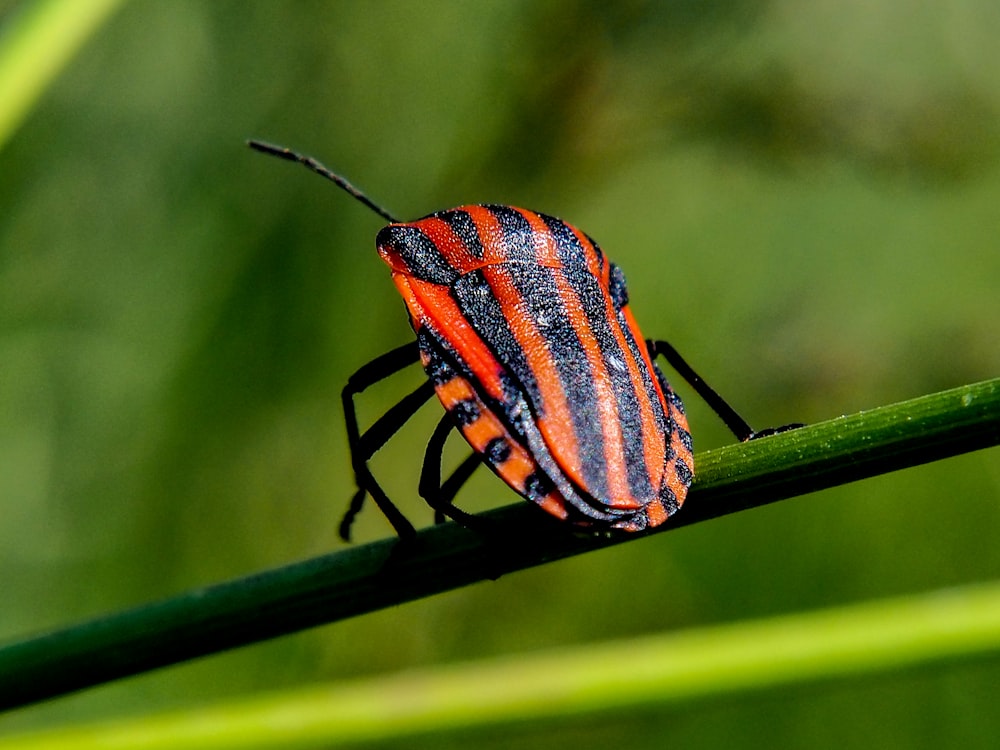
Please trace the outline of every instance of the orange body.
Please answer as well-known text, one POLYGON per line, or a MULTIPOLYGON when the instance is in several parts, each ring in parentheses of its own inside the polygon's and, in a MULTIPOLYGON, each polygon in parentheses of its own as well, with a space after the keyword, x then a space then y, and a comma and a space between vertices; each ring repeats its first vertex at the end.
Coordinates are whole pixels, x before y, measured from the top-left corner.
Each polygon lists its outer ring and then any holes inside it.
POLYGON ((380 231, 376 243, 408 308, 424 366, 440 400, 473 450, 513 489, 557 517, 583 524, 637 530, 660 524, 682 505, 693 476, 691 440, 683 407, 655 364, 629 307, 623 276, 589 237, 559 219, 513 207, 472 205, 439 212, 414 222, 391 224, 380 231))

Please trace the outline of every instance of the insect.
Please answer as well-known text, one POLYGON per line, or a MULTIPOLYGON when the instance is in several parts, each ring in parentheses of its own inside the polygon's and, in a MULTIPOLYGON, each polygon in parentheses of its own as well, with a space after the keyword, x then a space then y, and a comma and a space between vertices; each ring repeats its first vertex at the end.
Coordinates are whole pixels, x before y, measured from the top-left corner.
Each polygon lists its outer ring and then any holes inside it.
POLYGON ((414 527, 391 502, 369 469, 368 460, 435 393, 447 412, 432 433, 425 454, 418 490, 441 521, 445 515, 470 526, 477 519, 451 504, 458 490, 480 464, 486 464, 514 490, 555 517, 583 527, 637 531, 661 524, 682 506, 694 475, 692 443, 684 408, 654 360, 660 355, 693 387, 741 441, 795 426, 755 432, 665 341, 645 340, 633 316, 622 272, 586 234, 557 218, 511 206, 471 205, 439 211, 412 222, 401 222, 344 179, 313 159, 281 147, 250 140, 253 149, 298 163, 330 180, 390 223, 377 233, 376 247, 406 305, 417 340, 392 350, 361 367, 343 389, 343 404, 357 489, 339 530, 347 541, 352 522, 369 494, 401 538, 414 535, 414 527), (428 379, 361 433, 353 399, 369 386, 419 361, 428 379), (440 466, 445 440, 454 428, 462 434, 474 452, 442 483, 440 466))

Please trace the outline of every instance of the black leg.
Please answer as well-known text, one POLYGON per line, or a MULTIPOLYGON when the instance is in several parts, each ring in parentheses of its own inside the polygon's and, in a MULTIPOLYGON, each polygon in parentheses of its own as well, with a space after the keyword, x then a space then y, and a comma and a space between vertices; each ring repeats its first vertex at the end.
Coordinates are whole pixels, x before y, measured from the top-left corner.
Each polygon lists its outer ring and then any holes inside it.
POLYGON ((769 428, 755 432, 746 421, 710 386, 705 382, 668 342, 657 340, 647 340, 647 344, 651 359, 661 354, 675 371, 693 387, 698 394, 716 413, 739 440, 744 442, 753 439, 803 426, 799 422, 775 428, 769 428))
POLYGON ((360 433, 353 397, 375 383, 418 361, 419 351, 416 341, 392 350, 363 366, 350 378, 342 393, 342 398, 352 463, 358 488, 340 525, 339 531, 342 538, 348 541, 353 520, 362 507, 366 494, 370 494, 399 536, 403 538, 412 537, 415 533, 414 527, 392 503, 375 480, 366 463, 372 456, 434 393, 433 386, 428 380, 386 412, 364 434, 360 433))
POLYGON ((481 463, 482 459, 480 454, 474 453, 466 458, 444 483, 441 482, 441 462, 443 449, 447 438, 454 426, 450 416, 445 414, 433 432, 426 449, 419 485, 419 493, 435 511, 435 523, 441 523, 446 515, 459 523, 468 527, 475 526, 480 519, 457 508, 453 504, 455 495, 481 463))

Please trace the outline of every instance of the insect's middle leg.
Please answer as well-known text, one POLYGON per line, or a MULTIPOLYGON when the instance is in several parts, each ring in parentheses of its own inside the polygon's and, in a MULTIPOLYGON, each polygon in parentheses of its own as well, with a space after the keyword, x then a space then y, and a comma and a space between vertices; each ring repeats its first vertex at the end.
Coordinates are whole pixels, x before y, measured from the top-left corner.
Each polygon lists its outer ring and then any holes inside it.
POLYGON ((446 515, 466 527, 474 527, 481 519, 454 507, 453 501, 456 494, 482 462, 482 455, 474 452, 466 458, 444 482, 441 481, 441 466, 443 449, 448 436, 454 428, 454 424, 450 416, 446 413, 439 422, 431 436, 426 449, 419 484, 419 493, 435 511, 435 523, 441 523, 446 515))

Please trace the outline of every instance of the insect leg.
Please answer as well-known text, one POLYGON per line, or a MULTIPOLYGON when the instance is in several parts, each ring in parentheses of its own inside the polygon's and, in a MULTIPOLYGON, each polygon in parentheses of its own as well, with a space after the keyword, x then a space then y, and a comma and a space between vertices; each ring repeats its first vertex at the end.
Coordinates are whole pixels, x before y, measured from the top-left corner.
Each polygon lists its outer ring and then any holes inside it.
POLYGON ((708 383, 704 381, 683 358, 672 345, 662 340, 646 340, 651 359, 661 354, 674 370, 686 380, 741 442, 803 426, 801 423, 794 423, 775 428, 769 428, 755 432, 750 426, 708 383))
POLYGON ((445 481, 441 482, 441 460, 445 442, 454 427, 451 417, 446 413, 433 432, 427 446, 419 483, 419 493, 435 511, 435 523, 441 523, 446 515, 462 525, 473 526, 480 519, 455 507, 452 503, 458 491, 482 462, 481 454, 473 453, 465 459, 445 481))
POLYGON ((366 493, 371 496, 400 537, 411 537, 415 532, 413 526, 391 502, 372 475, 367 462, 388 440, 434 393, 433 386, 428 380, 391 408, 364 433, 360 431, 353 397, 371 386, 419 360, 419 349, 415 341, 385 353, 363 366, 349 378, 342 395, 351 461, 358 487, 339 527, 339 534, 345 541, 349 539, 352 522, 362 507, 366 493))

